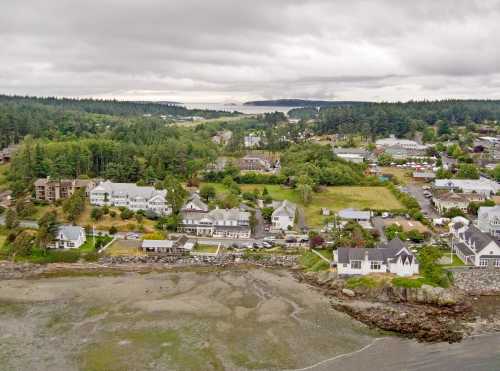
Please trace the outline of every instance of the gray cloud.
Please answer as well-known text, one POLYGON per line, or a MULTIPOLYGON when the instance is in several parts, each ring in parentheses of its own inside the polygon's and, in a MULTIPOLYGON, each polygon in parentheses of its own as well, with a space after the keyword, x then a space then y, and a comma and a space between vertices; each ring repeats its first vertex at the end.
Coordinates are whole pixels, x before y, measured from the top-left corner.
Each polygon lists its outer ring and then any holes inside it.
POLYGON ((223 0, 89 0, 78 2, 67 0, 19 0, 3 4, 0 16, 0 92, 21 94, 112 97, 127 99, 168 99, 186 101, 220 101, 286 97, 373 100, 402 100, 427 98, 468 97, 500 98, 500 49, 496 48, 500 40, 500 1, 484 0, 396 1, 260 0, 247 1, 223 0))

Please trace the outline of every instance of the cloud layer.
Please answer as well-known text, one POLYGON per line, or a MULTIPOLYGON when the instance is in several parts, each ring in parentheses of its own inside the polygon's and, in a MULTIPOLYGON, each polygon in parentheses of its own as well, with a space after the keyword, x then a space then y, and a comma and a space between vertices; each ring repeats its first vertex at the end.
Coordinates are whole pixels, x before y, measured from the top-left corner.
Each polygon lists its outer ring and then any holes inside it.
POLYGON ((238 101, 287 97, 389 101, 396 100, 450 98, 500 98, 500 1, 480 0, 361 1, 297 0, 89 0, 76 2, 69 0, 17 0, 2 4, 0 15, 0 92, 14 94, 110 97, 125 99, 177 100, 195 102, 238 101))

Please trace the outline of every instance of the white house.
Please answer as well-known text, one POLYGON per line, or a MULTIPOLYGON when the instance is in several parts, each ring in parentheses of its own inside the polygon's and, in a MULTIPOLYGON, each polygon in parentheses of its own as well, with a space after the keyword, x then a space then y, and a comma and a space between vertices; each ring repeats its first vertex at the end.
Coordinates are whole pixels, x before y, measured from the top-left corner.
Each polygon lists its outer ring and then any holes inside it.
POLYGON ((213 237, 234 238, 250 238, 251 234, 250 221, 250 213, 236 208, 232 209, 219 209, 217 208, 208 212, 191 211, 187 212, 182 212, 182 222, 178 227, 178 231, 192 235, 213 237))
POLYGON ((500 268, 500 247, 498 243, 490 234, 482 232, 478 228, 471 224, 467 225, 462 223, 454 223, 450 225, 450 232, 452 236, 452 251, 466 264, 467 264, 479 267, 493 267, 500 268))
POLYGON ((340 275, 366 275, 372 273, 392 273, 401 276, 411 276, 419 273, 419 265, 414 254, 405 246, 399 238, 395 238, 386 244, 383 244, 376 248, 340 248, 334 251, 334 260, 337 264, 337 273, 340 275))
POLYGON ((488 207, 483 206, 479 208, 478 213, 478 219, 477 223, 478 227, 482 232, 487 233, 497 238, 500 238, 500 206, 496 206, 488 207))
POLYGON ((58 228, 55 242, 50 246, 52 248, 65 249, 74 249, 78 248, 85 243, 86 239, 86 234, 84 228, 77 226, 67 225, 63 225, 58 228))
POLYGON ((495 181, 483 177, 479 179, 436 179, 434 182, 434 189, 445 189, 451 191, 466 193, 475 193, 483 195, 488 198, 491 196, 496 194, 500 189, 500 184, 495 181))
POLYGON ((172 211, 166 199, 167 190, 158 190, 153 187, 147 186, 138 186, 132 183, 114 183, 109 181, 101 182, 101 183, 90 192, 90 204, 98 206, 105 206, 126 207, 131 210, 136 211, 142 210, 147 211, 152 211, 160 215, 169 215, 172 211))
POLYGON ((297 208, 295 204, 285 200, 277 203, 277 201, 273 202, 273 206, 274 210, 271 217, 272 225, 272 229, 286 231, 292 228, 294 224, 297 208))
POLYGON ((244 137, 244 147, 247 148, 251 148, 260 146, 261 142, 261 137, 257 135, 252 133, 247 136, 244 137))

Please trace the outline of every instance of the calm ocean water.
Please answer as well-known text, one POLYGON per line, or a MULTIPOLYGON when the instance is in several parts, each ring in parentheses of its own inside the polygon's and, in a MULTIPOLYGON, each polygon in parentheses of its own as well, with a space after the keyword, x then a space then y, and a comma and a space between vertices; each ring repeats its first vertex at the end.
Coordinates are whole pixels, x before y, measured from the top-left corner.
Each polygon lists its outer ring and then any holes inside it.
POLYGON ((230 112, 235 111, 241 112, 245 114, 260 114, 272 112, 280 112, 287 113, 291 109, 296 107, 270 106, 249 106, 238 104, 240 105, 231 105, 219 103, 184 103, 182 105, 189 109, 202 109, 213 110, 226 111, 230 112))

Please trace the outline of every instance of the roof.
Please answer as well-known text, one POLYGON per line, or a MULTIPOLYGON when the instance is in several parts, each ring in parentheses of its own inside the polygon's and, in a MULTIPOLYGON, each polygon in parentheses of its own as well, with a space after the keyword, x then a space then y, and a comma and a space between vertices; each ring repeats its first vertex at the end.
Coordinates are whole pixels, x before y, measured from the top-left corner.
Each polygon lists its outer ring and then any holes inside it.
POLYGON ((237 208, 231 209, 215 209, 207 213, 193 212, 183 212, 183 219, 193 220, 198 222, 204 219, 211 221, 209 222, 222 221, 241 221, 248 222, 250 219, 250 213, 241 210, 237 208))
POLYGON ((345 209, 341 210, 337 213, 340 218, 349 219, 362 219, 369 220, 371 217, 371 212, 369 211, 362 211, 350 208, 345 209))
POLYGON ((209 209, 208 205, 202 201, 199 195, 195 193, 193 193, 186 203, 183 206, 181 210, 185 211, 189 210, 193 210, 193 209, 201 211, 208 211, 209 209), (186 205, 190 203, 194 204, 194 208, 192 209, 188 209, 186 205))
POLYGON ((283 200, 285 201, 279 202, 276 205, 273 201, 273 206, 275 209, 272 214, 273 218, 275 216, 287 216, 291 218, 294 218, 296 213, 296 205, 287 200, 283 200))
POLYGON ((489 234, 481 232, 478 228, 473 225, 469 225, 469 226, 464 232, 460 233, 461 238, 466 241, 471 241, 472 246, 476 248, 476 252, 479 252, 485 248, 490 243, 495 241, 489 234))
POLYGON ((489 179, 483 178, 478 179, 436 179, 434 182, 434 186, 440 188, 457 188, 461 189, 482 190, 489 190, 495 193, 500 189, 500 185, 496 182, 489 179))
POLYGON ((337 251, 338 263, 348 263, 353 260, 364 260, 367 255, 369 261, 379 261, 387 263, 391 260, 401 257, 404 263, 405 259, 415 260, 413 253, 406 249, 403 243, 399 238, 396 238, 384 245, 383 244, 376 248, 339 248, 337 251))
POLYGON ((82 233, 84 234, 85 232, 84 228, 83 228, 79 226, 65 225, 61 225, 58 230, 58 235, 62 234, 64 240, 73 241, 78 240, 82 233))
POLYGON ((333 148, 333 152, 338 155, 340 154, 347 155, 355 155, 368 156, 369 152, 366 150, 362 148, 333 148))
POLYGON ((176 241, 172 240, 143 240, 142 243, 142 247, 145 248, 169 248, 173 247, 176 241))
POLYGON ((435 197, 433 198, 442 201, 456 202, 460 202, 467 203, 476 200, 482 200, 485 198, 481 195, 479 194, 465 193, 447 192, 442 194, 435 197))
POLYGON ((475 255, 473 251, 468 248, 464 243, 456 243, 454 246, 460 251, 461 251, 464 256, 473 256, 475 255))
POLYGON ((149 186, 138 186, 133 183, 114 183, 110 181, 101 182, 101 183, 91 191, 93 192, 105 192, 113 196, 119 196, 131 198, 142 198, 147 200, 152 198, 156 196, 161 196, 166 197, 166 190, 157 190, 153 187, 149 186))

